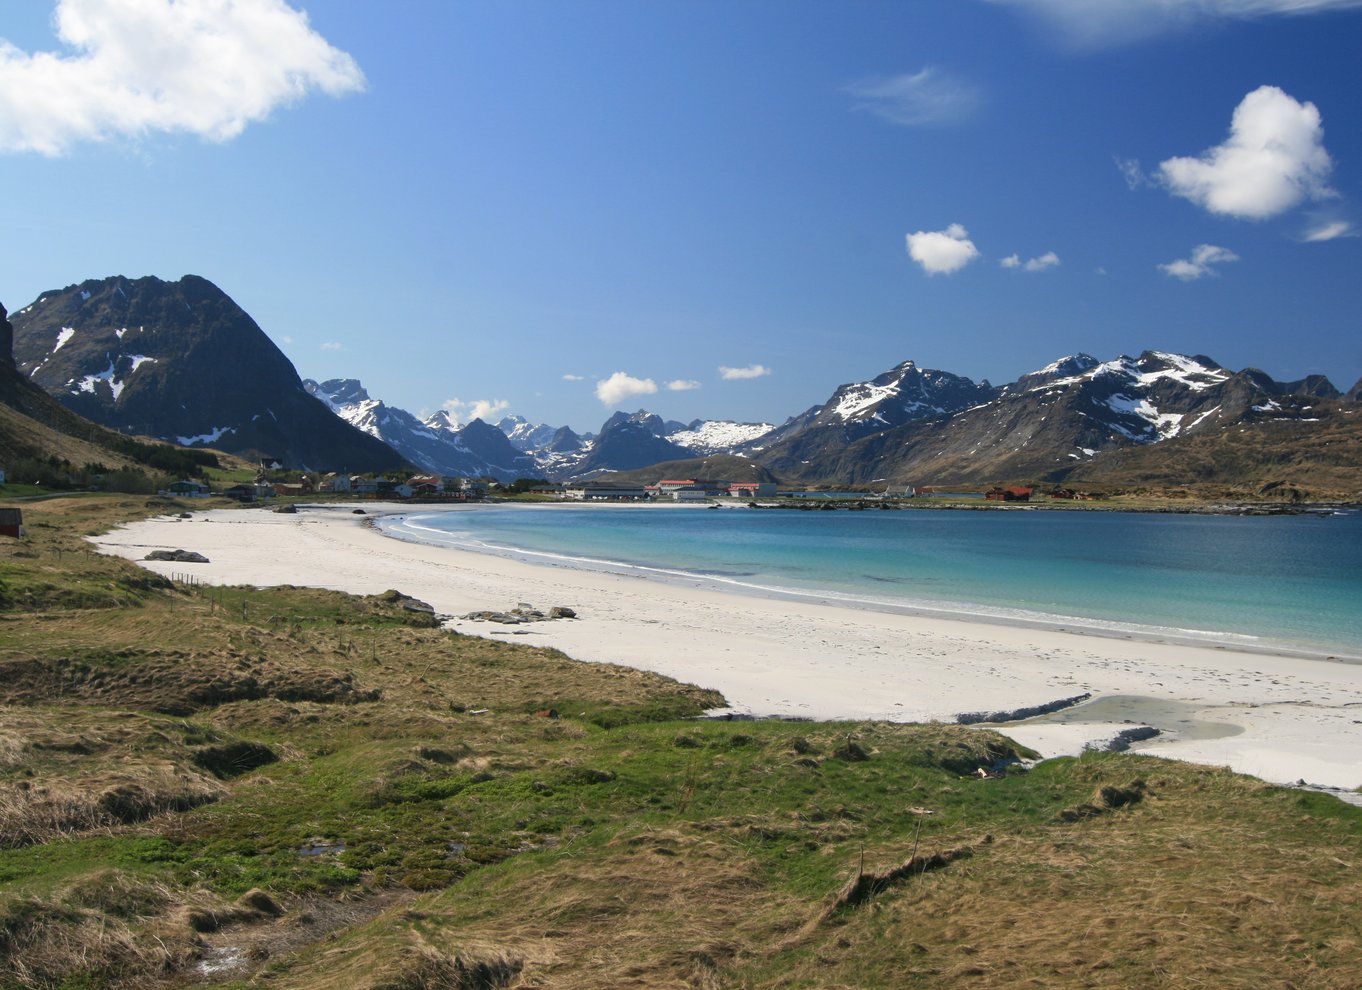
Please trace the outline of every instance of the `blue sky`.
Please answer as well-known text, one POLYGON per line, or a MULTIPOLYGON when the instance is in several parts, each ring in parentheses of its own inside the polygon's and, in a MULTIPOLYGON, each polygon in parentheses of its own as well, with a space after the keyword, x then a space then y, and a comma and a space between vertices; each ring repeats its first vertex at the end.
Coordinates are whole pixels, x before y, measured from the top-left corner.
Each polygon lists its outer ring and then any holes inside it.
POLYGON ((18 0, 0 11, 0 180, 6 215, 0 246, 0 302, 15 311, 45 291, 92 277, 202 274, 248 310, 307 378, 359 377, 375 396, 418 413, 507 414, 593 431, 613 409, 647 407, 667 417, 779 421, 903 360, 1002 383, 1080 349, 1105 359, 1147 348, 1206 354, 1231 367, 1257 366, 1281 380, 1322 372, 1346 390, 1362 373, 1362 0, 740 0, 732 2, 361 0, 18 0))

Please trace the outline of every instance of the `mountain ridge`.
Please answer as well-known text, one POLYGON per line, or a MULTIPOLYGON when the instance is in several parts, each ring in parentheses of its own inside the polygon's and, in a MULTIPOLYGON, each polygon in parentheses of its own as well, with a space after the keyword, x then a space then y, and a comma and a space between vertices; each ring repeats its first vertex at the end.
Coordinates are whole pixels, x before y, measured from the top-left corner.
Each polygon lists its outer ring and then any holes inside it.
POLYGON ((461 426, 443 409, 423 421, 411 413, 371 397, 358 379, 332 379, 322 382, 303 380, 304 389, 337 416, 359 430, 385 443, 412 464, 426 471, 445 476, 490 477, 507 482, 535 473, 535 460, 515 448, 505 433, 477 419, 461 426))
MULTIPOLYGON (((595 436, 507 415, 495 425, 476 420, 462 425, 443 410, 423 419, 371 396, 358 379, 303 380, 257 324, 214 284, 192 274, 172 283, 149 277, 93 279, 40 295, 0 335, 13 341, 13 367, 73 411, 114 426, 191 445, 281 457, 294 466, 386 471, 408 465, 445 475, 578 480, 719 456, 745 458, 788 485, 980 484, 1010 479, 1100 478, 1106 463, 1118 474, 1160 478, 1156 455, 1115 451, 1223 447, 1229 463, 1253 461, 1227 441, 1186 443, 1187 438, 1274 423, 1273 438, 1295 431, 1309 447, 1312 435, 1333 431, 1342 443, 1362 394, 1362 381, 1343 394, 1322 374, 1281 383, 1257 368, 1229 369, 1205 355, 1154 350, 1102 360, 1085 353, 1070 354, 1001 386, 905 360, 878 375, 835 387, 827 399, 777 424, 696 419, 686 424, 643 410, 612 412, 595 436)), ((1329 453, 1316 458, 1339 480, 1351 468, 1329 453)), ((1308 472, 1309 463, 1283 454, 1278 460, 1308 472)), ((1198 459, 1180 454, 1169 462, 1193 465, 1198 459)))

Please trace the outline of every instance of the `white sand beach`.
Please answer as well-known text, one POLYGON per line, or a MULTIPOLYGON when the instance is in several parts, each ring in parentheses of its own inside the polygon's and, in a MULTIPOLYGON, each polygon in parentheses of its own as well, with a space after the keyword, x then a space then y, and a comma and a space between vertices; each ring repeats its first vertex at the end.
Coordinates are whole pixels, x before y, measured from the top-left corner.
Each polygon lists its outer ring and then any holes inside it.
POLYGON ((505 610, 523 601, 543 609, 569 605, 580 617, 514 626, 459 620, 449 623, 458 632, 557 648, 582 661, 622 663, 719 690, 737 712, 830 719, 944 720, 969 712, 1011 711, 1088 693, 1092 700, 1058 713, 1001 727, 1006 734, 1048 756, 1075 753, 1135 725, 1154 725, 1161 735, 1131 747, 1134 751, 1232 768, 1277 783, 1297 783, 1352 790, 1362 785, 1362 664, 1245 652, 1229 648, 1110 638, 1045 627, 1003 625, 974 620, 897 614, 793 599, 756 596, 635 576, 540 564, 395 540, 363 524, 377 512, 402 510, 365 503, 366 517, 334 504, 283 515, 257 509, 196 512, 188 519, 164 517, 133 524, 93 540, 104 551, 139 561, 152 549, 192 549, 210 558, 207 564, 142 562, 162 574, 191 574, 202 583, 317 586, 366 595, 395 588, 455 617, 477 610, 505 610))

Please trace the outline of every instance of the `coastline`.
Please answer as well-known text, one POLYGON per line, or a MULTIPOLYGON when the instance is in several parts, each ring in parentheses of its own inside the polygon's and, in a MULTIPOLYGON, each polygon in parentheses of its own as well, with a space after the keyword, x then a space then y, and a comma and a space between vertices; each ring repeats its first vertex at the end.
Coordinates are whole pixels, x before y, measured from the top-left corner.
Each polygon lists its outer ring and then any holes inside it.
MULTIPOLYGON (((479 511, 476 505, 376 511, 368 521, 385 535, 402 541, 522 562, 537 567, 548 566, 633 576, 678 586, 705 587, 726 594, 784 601, 791 604, 815 604, 926 619, 939 619, 1137 641, 1154 644, 1224 649, 1259 655, 1289 657, 1350 664, 1362 664, 1362 650, 1352 653, 1325 646, 1308 646, 1246 633, 1137 624, 1128 622, 1015 609, 1006 611, 964 602, 914 602, 760 584, 717 574, 672 569, 654 565, 607 560, 474 541, 462 542, 446 531, 413 526, 409 519, 439 512, 479 511)), ((610 506, 608 511, 696 511, 711 507, 666 504, 645 506, 622 504, 610 506)), ((600 507, 571 503, 551 507, 553 512, 600 511, 600 507)), ((540 511, 550 507, 498 505, 498 509, 540 511)), ((728 511, 744 511, 738 507, 723 506, 728 511)))
POLYGON ((1088 694, 1092 700, 1048 715, 1000 726, 1001 731, 1047 756, 1078 752, 1087 744, 1102 745, 1134 725, 1153 725, 1161 734, 1130 748, 1145 753, 1229 767, 1271 782, 1353 789, 1362 785, 1362 665, 1219 644, 1107 635, 1041 623, 1007 623, 979 616, 875 609, 793 595, 743 594, 708 582, 530 563, 514 557, 398 540, 367 524, 377 515, 410 514, 410 507, 365 504, 366 516, 353 515, 351 505, 302 507, 296 515, 252 510, 210 510, 186 519, 162 517, 124 526, 91 542, 163 574, 190 574, 206 584, 310 585, 366 595, 396 588, 450 615, 511 608, 520 602, 574 608, 580 618, 511 626, 455 619, 449 625, 458 632, 558 648, 576 659, 645 668, 723 692, 735 712, 764 716, 907 721, 951 721, 963 713, 1013 711, 1088 694), (182 549, 204 553, 208 564, 142 562, 149 549, 182 549))

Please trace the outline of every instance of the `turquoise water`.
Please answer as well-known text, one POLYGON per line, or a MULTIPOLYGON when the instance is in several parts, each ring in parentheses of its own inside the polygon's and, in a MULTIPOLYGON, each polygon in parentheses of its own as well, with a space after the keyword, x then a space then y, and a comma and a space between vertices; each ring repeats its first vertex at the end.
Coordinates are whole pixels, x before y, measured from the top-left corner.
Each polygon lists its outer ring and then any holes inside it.
POLYGON ((1252 517, 1048 511, 870 511, 804 512, 784 510, 511 506, 415 515, 384 525, 391 535, 575 566, 652 571, 662 578, 687 577, 741 588, 786 591, 873 607, 947 609, 1003 618, 1068 622, 1115 634, 1132 631, 1347 656, 1362 656, 1362 514, 1252 517))

